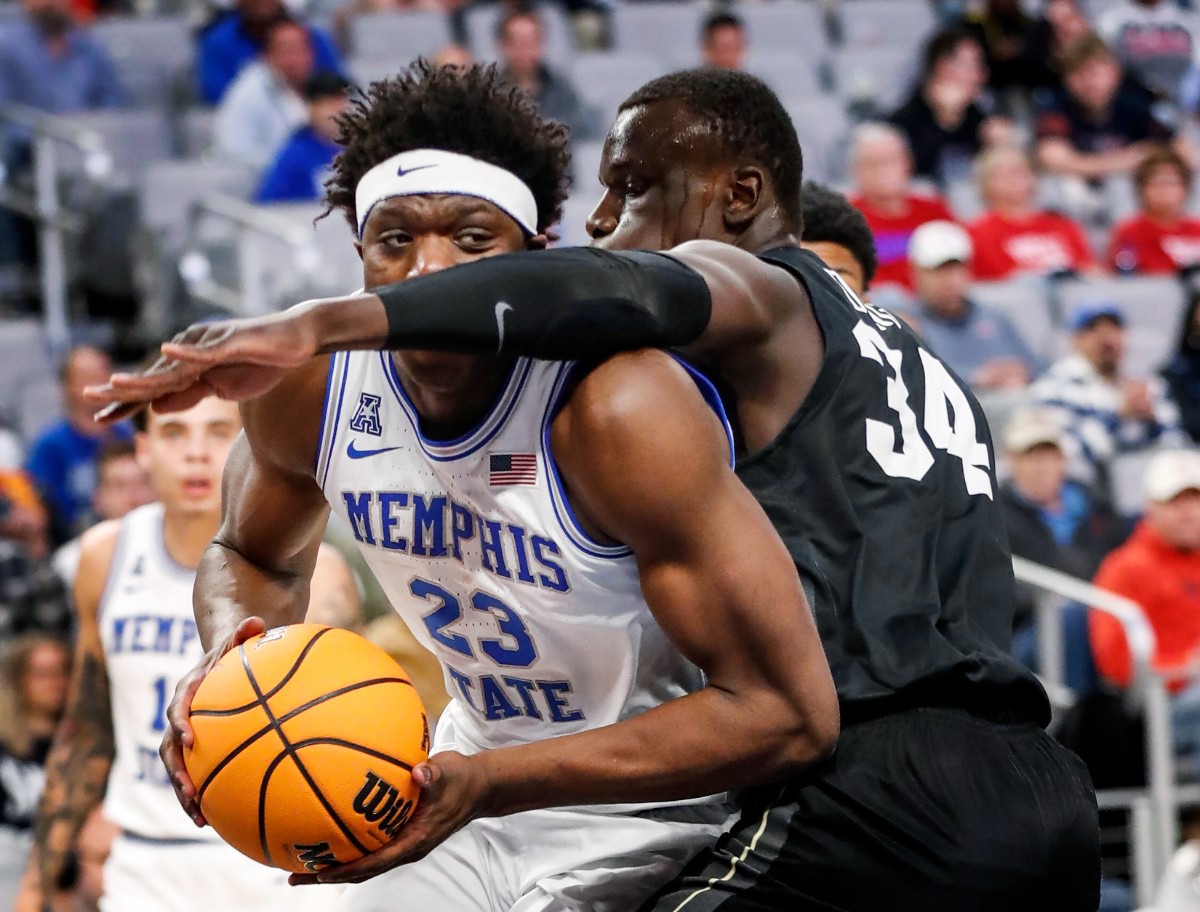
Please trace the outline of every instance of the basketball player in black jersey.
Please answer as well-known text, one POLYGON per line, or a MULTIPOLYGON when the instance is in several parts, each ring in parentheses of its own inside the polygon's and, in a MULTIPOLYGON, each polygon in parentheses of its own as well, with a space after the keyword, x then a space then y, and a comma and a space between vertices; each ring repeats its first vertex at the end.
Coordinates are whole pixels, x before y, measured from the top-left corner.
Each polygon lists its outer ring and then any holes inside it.
POLYGON ((1099 856, 1094 793, 1083 765, 1045 734, 1049 704, 1035 677, 1008 656, 1014 586, 1008 546, 996 505, 992 444, 984 416, 970 391, 888 312, 863 304, 815 256, 800 249, 801 157, 794 129, 779 102, 760 81, 735 72, 696 70, 652 80, 623 103, 605 145, 600 177, 606 192, 587 224, 596 248, 501 256, 353 298, 309 303, 279 316, 192 329, 164 349, 164 360, 147 374, 119 377, 93 395, 115 416, 148 400, 171 409, 210 389, 236 399, 256 394, 314 352, 365 347, 509 351, 549 358, 583 357, 644 345, 678 346, 724 386, 740 432, 739 476, 761 502, 789 549, 813 608, 838 691, 844 728, 834 757, 790 782, 765 785, 745 796, 745 811, 735 828, 646 907, 654 912, 772 910, 1095 910, 1099 898, 1099 856), (612 252, 636 249, 667 250, 668 256, 612 252))

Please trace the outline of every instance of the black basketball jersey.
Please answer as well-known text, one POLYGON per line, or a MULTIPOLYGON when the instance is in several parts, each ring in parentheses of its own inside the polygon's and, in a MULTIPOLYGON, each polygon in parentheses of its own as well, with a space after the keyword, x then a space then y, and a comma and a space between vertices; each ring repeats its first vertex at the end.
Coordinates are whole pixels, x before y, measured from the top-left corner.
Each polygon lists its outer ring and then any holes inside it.
POLYGON ((738 462, 738 474, 765 509, 795 561, 808 594, 846 717, 897 704, 951 703, 1045 724, 1050 720, 1046 694, 1033 674, 1009 655, 1015 596, 1010 550, 997 502, 992 440, 982 411, 971 391, 895 317, 883 309, 863 304, 816 256, 794 247, 764 253, 761 258, 790 270, 806 287, 824 338, 824 361, 808 397, 771 445, 738 462))

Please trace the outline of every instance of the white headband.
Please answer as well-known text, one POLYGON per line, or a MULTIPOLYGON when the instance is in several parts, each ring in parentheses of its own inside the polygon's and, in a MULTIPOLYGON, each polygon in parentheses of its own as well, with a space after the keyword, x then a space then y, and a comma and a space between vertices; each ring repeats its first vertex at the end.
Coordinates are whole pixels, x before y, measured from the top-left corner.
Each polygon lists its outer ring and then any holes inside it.
POLYGON ((355 199, 358 222, 358 235, 360 239, 368 216, 375 205, 387 198, 425 194, 450 194, 476 197, 492 203, 511 217, 531 236, 537 234, 537 209, 533 193, 526 184, 510 171, 468 156, 435 149, 419 149, 398 154, 371 168, 357 184, 355 199))

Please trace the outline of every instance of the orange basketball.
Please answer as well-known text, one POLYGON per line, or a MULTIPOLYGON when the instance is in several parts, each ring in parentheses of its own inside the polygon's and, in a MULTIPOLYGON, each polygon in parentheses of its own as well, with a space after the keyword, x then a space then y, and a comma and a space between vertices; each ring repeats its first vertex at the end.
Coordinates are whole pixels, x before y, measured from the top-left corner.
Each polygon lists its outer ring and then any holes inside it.
POLYGON ((424 706, 402 668, 382 650, 354 633, 324 626, 305 624, 276 628, 227 653, 201 683, 192 704, 193 748, 185 750, 186 767, 198 793, 201 810, 214 829, 237 850, 267 865, 295 872, 313 872, 336 862, 348 862, 389 842, 412 814, 419 792, 411 777, 412 768, 427 757, 429 738, 424 706))

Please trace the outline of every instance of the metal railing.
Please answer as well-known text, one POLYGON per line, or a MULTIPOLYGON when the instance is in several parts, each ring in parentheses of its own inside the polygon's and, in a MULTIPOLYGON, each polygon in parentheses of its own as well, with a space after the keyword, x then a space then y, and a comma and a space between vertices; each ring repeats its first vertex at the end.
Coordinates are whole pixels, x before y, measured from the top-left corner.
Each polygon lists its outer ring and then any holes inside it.
POLYGON ((112 173, 113 160, 102 135, 65 117, 49 114, 18 104, 0 104, 0 121, 11 136, 27 133, 32 153, 33 195, 22 194, 12 183, 11 175, 7 175, 0 198, 0 207, 29 218, 36 224, 40 249, 39 268, 46 336, 53 355, 63 355, 69 346, 67 262, 65 236, 82 231, 82 222, 63 208, 60 196, 61 161, 60 154, 65 146, 82 154, 84 173, 99 181, 112 173))
POLYGON ((180 272, 194 298, 243 316, 266 314, 277 309, 282 289, 274 287, 274 280, 287 272, 271 261, 263 241, 282 244, 291 258, 291 280, 302 287, 313 283, 323 261, 311 228, 279 214, 223 193, 213 193, 195 202, 189 211, 186 251, 180 262, 180 272), (202 236, 207 223, 217 221, 232 227, 237 254, 239 279, 237 287, 221 285, 213 276, 209 261, 203 252, 202 236))
POLYGON ((1147 789, 1108 789, 1096 795, 1101 808, 1127 808, 1131 816, 1133 877, 1139 904, 1150 905, 1157 885, 1176 847, 1181 796, 1176 788, 1172 744, 1172 726, 1165 681, 1151 666, 1156 644, 1155 636, 1139 604, 1060 572, 1015 556, 1013 562, 1016 579, 1037 590, 1035 599, 1040 674, 1050 689, 1065 689, 1063 642, 1059 618, 1063 600, 1084 605, 1114 617, 1121 624, 1133 660, 1134 680, 1128 696, 1139 704, 1145 718, 1147 789))

